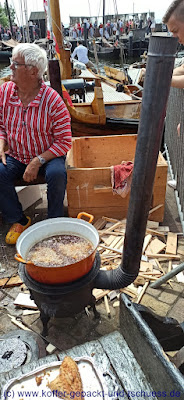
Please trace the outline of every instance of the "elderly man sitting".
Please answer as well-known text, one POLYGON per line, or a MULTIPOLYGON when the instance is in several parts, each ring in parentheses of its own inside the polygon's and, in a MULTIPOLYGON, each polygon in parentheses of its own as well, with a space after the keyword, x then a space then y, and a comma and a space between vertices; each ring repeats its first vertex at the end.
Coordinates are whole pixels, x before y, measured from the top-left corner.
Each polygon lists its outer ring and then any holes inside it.
POLYGON ((71 132, 70 117, 66 107, 60 95, 54 90, 46 85, 43 80, 43 75, 47 67, 47 56, 45 51, 35 44, 24 43, 18 45, 13 49, 10 69, 12 70, 11 81, 3 84, 0 88, 0 158, 2 162, 0 162, 0 210, 7 221, 13 224, 6 236, 6 243, 11 244, 15 244, 17 239, 20 235, 31 223, 30 217, 25 217, 14 186, 14 179, 22 177, 27 182, 31 182, 35 180, 39 174, 44 175, 47 183, 48 217, 50 218, 63 216, 63 203, 66 186, 66 176, 65 161, 66 155, 71 146, 71 132), (5 155, 5 147, 8 143, 9 153, 5 155))

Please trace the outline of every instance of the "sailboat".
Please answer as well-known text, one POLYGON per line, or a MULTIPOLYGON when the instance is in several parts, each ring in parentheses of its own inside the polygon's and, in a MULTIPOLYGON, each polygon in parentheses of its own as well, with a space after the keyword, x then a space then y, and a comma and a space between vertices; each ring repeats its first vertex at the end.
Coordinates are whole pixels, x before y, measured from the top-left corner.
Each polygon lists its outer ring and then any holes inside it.
MULTIPOLYGON (((89 55, 95 56, 95 50, 99 59, 117 59, 120 57, 120 53, 121 49, 119 44, 117 43, 119 42, 112 43, 108 41, 103 37, 102 38, 96 41, 95 44, 96 49, 94 50, 93 40, 88 42, 88 47, 89 55)), ((104 33, 105 19, 105 0, 103 0, 103 31, 104 33)))
MULTIPOLYGON (((111 100, 104 101, 104 95, 101 83, 98 77, 91 73, 91 79, 96 80, 98 86, 94 90, 94 100, 90 103, 85 103, 87 102, 73 104, 72 106, 65 100, 66 105, 70 113, 71 117, 72 130, 73 136, 89 136, 118 134, 137 133, 141 107, 141 100, 132 100, 131 96, 125 95, 120 97, 124 100, 118 99, 118 94, 114 89, 113 94, 114 98, 111 100)), ((61 26, 59 0, 50 0, 50 8, 53 32, 56 39, 59 51, 60 59, 62 63, 62 67, 61 78, 63 83, 68 80, 75 85, 77 80, 72 79, 71 72, 70 53, 69 49, 64 48, 61 26)), ((85 79, 85 73, 82 79, 85 79)))
MULTIPOLYGON (((103 38, 99 39, 101 40, 96 41, 96 49, 97 55, 99 59, 112 59, 116 60, 120 57, 120 53, 121 49, 119 45, 110 43, 105 39, 103 38)), ((94 57, 94 50, 93 43, 89 41, 88 43, 89 47, 88 50, 90 55, 94 57)))

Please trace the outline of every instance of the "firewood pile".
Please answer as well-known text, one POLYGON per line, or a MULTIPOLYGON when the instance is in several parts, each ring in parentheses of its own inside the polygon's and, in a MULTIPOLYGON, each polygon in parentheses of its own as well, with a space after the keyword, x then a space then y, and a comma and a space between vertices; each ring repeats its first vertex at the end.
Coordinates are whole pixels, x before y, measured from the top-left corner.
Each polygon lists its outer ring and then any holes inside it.
MULTIPOLYGON (((172 262, 173 263, 179 264, 180 258, 184 253, 182 247, 178 245, 178 234, 169 231, 169 227, 165 226, 159 226, 158 222, 148 220, 143 247, 139 273, 137 278, 132 284, 125 288, 115 291, 95 289, 93 293, 95 296, 97 301, 105 296, 105 304, 108 314, 107 303, 107 296, 111 300, 117 297, 117 300, 121 292, 128 294, 131 298, 133 302, 139 303, 151 282, 155 281, 173 268, 172 262)), ((100 238, 98 249, 101 259, 101 268, 107 270, 114 269, 118 267, 121 261, 123 248, 126 225, 126 219, 120 220, 113 219, 106 217, 102 217, 95 222, 94 226, 98 231, 100 238)), ((172 281, 170 280, 166 283, 172 288, 172 281)), ((113 305, 118 306, 118 300, 113 305)))

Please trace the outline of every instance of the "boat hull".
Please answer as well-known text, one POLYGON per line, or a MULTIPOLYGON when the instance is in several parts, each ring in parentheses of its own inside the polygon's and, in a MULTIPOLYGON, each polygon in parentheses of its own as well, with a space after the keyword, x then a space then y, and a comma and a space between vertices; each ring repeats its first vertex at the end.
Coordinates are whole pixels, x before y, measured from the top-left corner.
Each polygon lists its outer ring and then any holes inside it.
MULTIPOLYGON (((120 56, 120 48, 108 48, 102 47, 101 51, 97 51, 97 55, 99 59, 118 59, 120 56)), ((94 58, 94 51, 89 49, 88 51, 90 56, 93 56, 94 58)))
POLYGON ((87 136, 101 136, 131 134, 137 134, 138 128, 139 120, 119 119, 117 119, 107 118, 106 123, 105 125, 93 124, 77 122, 78 121, 72 121, 72 134, 74 137, 87 136))
POLYGON ((1 50, 0 53, 0 63, 4 63, 8 62, 8 64, 11 57, 12 57, 12 53, 11 51, 1 50))

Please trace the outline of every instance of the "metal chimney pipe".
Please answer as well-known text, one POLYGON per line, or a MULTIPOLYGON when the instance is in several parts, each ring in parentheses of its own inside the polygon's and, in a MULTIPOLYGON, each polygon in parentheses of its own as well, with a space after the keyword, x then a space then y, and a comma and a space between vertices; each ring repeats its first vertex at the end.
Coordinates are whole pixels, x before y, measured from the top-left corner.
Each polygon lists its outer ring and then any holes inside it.
POLYGON ((143 243, 145 235, 147 221, 150 208, 158 155, 162 138, 165 114, 174 64, 175 55, 177 47, 177 39, 172 37, 164 37, 154 36, 150 38, 148 53, 148 57, 143 95, 140 121, 138 130, 138 134, 135 158, 127 220, 123 254, 121 263, 117 270, 107 271, 100 271, 96 278, 94 287, 99 288, 104 288, 115 289, 124 287, 133 282, 138 274, 142 252, 143 243))

